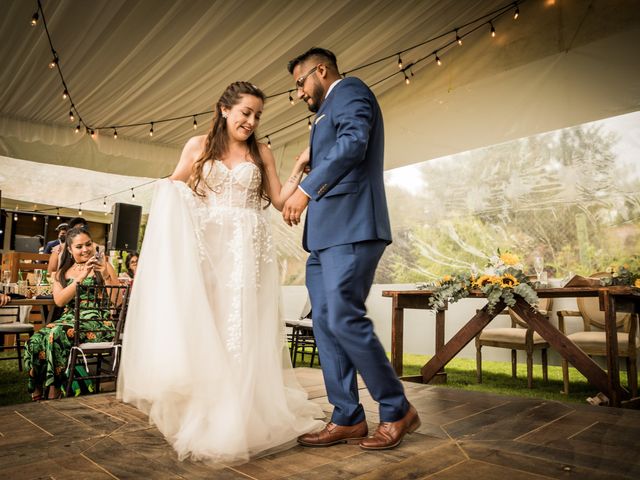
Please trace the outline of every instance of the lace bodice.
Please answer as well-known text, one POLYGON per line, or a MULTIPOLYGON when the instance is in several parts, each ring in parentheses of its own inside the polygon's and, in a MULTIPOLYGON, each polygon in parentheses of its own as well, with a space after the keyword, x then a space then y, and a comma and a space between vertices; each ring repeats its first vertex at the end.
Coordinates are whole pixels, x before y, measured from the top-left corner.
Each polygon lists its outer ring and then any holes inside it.
POLYGON ((230 169, 222 162, 216 160, 208 164, 204 179, 210 190, 208 197, 208 202, 211 206, 222 207, 234 207, 261 210, 261 200, 259 192, 261 181, 260 169, 253 163, 248 161, 241 163, 230 169))

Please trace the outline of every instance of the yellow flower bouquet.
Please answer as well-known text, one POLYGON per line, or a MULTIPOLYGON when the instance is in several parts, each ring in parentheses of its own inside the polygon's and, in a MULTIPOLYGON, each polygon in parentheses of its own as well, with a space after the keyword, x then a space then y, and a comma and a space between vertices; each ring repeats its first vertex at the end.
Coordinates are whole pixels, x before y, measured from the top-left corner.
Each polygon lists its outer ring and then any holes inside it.
POLYGON ((640 288, 640 256, 636 255, 619 264, 611 265, 606 271, 611 275, 600 279, 601 284, 605 286, 616 285, 631 286, 636 288, 640 288))
POLYGON ((443 309, 447 302, 454 302, 469 295, 471 290, 480 290, 485 294, 488 301, 488 309, 491 314, 497 304, 502 300, 508 307, 516 304, 515 294, 521 297, 530 305, 535 306, 539 301, 533 285, 524 273, 519 258, 510 252, 501 253, 498 248, 497 255, 491 256, 486 267, 481 273, 471 272, 458 273, 451 275, 446 275, 442 280, 431 285, 433 289, 433 294, 429 301, 432 309, 443 309))

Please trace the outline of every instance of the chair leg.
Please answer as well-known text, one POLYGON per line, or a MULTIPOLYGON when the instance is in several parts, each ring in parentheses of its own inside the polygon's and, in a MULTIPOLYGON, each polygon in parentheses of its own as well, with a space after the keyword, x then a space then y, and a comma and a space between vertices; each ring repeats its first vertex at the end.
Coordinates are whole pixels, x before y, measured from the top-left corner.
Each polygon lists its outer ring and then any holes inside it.
POLYGON ((21 334, 17 333, 19 334, 16 334, 16 348, 18 360, 18 364, 19 370, 21 373, 23 369, 22 361, 21 342, 21 334))
POLYGON ((482 383, 482 356, 481 351, 482 345, 476 343, 476 369, 477 383, 480 384, 482 383))
POLYGON ((517 378, 517 351, 514 349, 511 350, 512 371, 512 378, 517 378))
POLYGON ((292 348, 292 367, 296 368, 296 363, 298 350, 299 336, 299 329, 295 326, 293 331, 292 348))
POLYGON ((95 392, 93 393, 99 393, 100 391, 100 376, 102 372, 102 362, 103 356, 100 352, 98 355, 96 366, 96 374, 97 378, 95 380, 95 392))
POLYGON ((527 359, 526 357, 527 379, 527 387, 530 389, 534 388, 533 387, 532 377, 533 371, 533 352, 531 351, 527 351, 526 353, 527 359))
POLYGON ((77 352, 74 348, 71 353, 71 358, 69 364, 69 370, 67 383, 66 388, 66 396, 67 398, 71 397, 72 388, 72 384, 74 379, 75 369, 76 364, 77 352))
POLYGON ((569 381, 568 362, 567 360, 563 358, 562 362, 563 384, 563 390, 560 392, 565 395, 568 395, 569 391, 569 381))
POLYGON ((547 348, 541 349, 541 359, 543 376, 543 380, 546 384, 548 381, 548 362, 547 349, 545 349, 547 348))
POLYGON ((627 371, 628 383, 632 398, 638 397, 638 380, 637 361, 635 358, 627 357, 627 371))

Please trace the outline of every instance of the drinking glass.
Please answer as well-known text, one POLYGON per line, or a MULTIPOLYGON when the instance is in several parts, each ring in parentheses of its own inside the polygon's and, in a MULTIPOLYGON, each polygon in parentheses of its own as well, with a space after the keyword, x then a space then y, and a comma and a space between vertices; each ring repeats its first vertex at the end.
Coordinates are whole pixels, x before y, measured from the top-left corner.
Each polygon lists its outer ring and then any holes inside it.
POLYGON ((3 271, 2 272, 2 276, 1 281, 2 279, 2 284, 7 285, 10 283, 11 277, 11 271, 9 270, 5 270, 3 271))
POLYGON ((541 281, 541 276, 544 270, 544 260, 542 256, 537 254, 534 258, 533 263, 534 269, 536 273, 537 278, 537 282, 540 283, 541 281))

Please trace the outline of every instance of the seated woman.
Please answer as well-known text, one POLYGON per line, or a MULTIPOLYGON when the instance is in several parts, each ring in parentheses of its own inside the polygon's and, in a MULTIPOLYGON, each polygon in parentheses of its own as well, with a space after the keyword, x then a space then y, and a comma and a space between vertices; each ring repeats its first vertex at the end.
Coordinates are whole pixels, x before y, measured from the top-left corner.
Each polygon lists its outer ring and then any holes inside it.
MULTIPOLYGON (((96 254, 96 247, 88 231, 77 227, 68 231, 59 269, 54 278, 53 295, 56 305, 65 307, 61 317, 35 333, 26 344, 24 355, 24 361, 29 374, 28 389, 34 401, 39 400, 48 389, 48 398, 59 398, 67 378, 66 369, 69 355, 75 336, 79 332, 74 332, 74 305, 77 285, 118 285, 115 272, 112 266, 96 254)), ((83 318, 95 318, 95 320, 84 322, 87 332, 79 331, 81 342, 94 342, 109 341, 113 339, 114 327, 110 322, 100 320, 98 313, 87 309, 82 312, 83 318)), ((82 298, 83 301, 91 301, 91 298, 82 298)))
POLYGON ((125 262, 125 270, 119 274, 119 279, 131 284, 132 280, 133 281, 137 268, 139 256, 139 252, 129 252, 126 257, 125 262))

